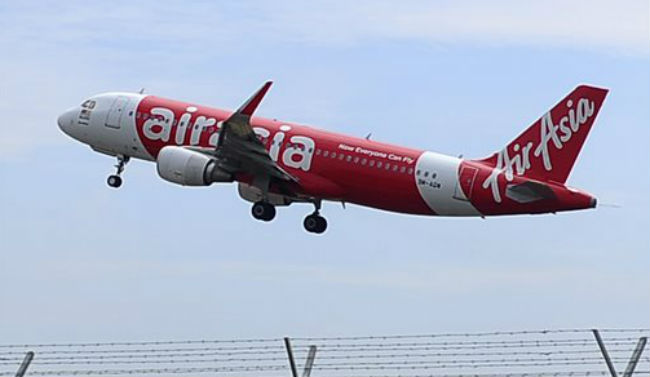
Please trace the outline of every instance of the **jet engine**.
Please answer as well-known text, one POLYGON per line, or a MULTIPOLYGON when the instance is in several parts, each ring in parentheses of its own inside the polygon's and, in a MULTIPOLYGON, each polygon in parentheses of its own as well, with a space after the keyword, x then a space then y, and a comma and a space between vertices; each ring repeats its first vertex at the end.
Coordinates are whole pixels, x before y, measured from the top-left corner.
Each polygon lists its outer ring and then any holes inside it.
POLYGON ((231 182, 235 179, 231 174, 219 168, 217 159, 204 154, 181 147, 175 146, 166 146, 160 150, 157 160, 157 170, 160 177, 166 180, 177 184, 189 186, 207 186, 215 182, 231 182))

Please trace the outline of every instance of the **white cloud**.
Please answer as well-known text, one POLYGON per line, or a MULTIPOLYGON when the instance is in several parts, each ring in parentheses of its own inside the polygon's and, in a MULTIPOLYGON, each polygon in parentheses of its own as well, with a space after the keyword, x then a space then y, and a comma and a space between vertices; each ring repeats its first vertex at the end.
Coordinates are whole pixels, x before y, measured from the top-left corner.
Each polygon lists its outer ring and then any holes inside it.
MULTIPOLYGON (((187 59, 213 59, 227 53, 233 59, 245 59, 246 55, 236 48, 272 47, 289 43, 339 48, 355 47, 368 41, 417 40, 425 43, 534 46, 573 48, 647 58, 650 38, 647 2, 633 0, 613 2, 598 0, 524 2, 511 0, 454 2, 450 1, 353 1, 300 2, 291 0, 275 2, 247 2, 227 5, 202 2, 189 6, 179 3, 40 3, 36 6, 20 3, 0 9, 3 31, 0 37, 0 48, 7 53, 0 62, 0 70, 3 74, 0 108, 5 115, 27 103, 31 106, 29 113, 7 118, 1 127, 9 131, 0 141, 0 155, 4 157, 20 154, 29 148, 65 140, 55 127, 56 115, 97 88, 111 89, 116 80, 110 76, 110 65, 133 66, 133 75, 141 78, 145 61, 174 63, 180 68, 187 59)), ((134 91, 141 82, 132 82, 134 91)))
POLYGON ((126 3, 111 5, 97 3, 61 4, 53 3, 49 6, 16 8, 4 14, 3 40, 13 40, 18 44, 48 41, 86 42, 90 45, 108 41, 117 45, 129 41, 189 44, 195 46, 218 42, 230 45, 254 44, 264 41, 282 43, 298 41, 325 44, 358 43, 368 39, 416 39, 447 43, 466 42, 501 44, 564 46, 584 47, 607 51, 613 48, 620 51, 647 55, 650 47, 649 4, 641 0, 624 0, 614 3, 604 0, 550 0, 542 2, 524 2, 512 0, 497 0, 489 2, 473 0, 460 2, 452 1, 320 1, 307 2, 287 0, 272 2, 241 2, 237 6, 199 2, 191 5, 153 2, 126 3))
POLYGON ((507 0, 498 1, 428 2, 414 1, 392 2, 383 1, 329 2, 322 3, 286 2, 258 10, 266 13, 266 26, 283 38, 291 37, 304 40, 325 43, 357 42, 367 38, 394 38, 417 39, 443 43, 472 42, 502 45, 502 44, 558 46, 570 46, 607 51, 614 48, 616 52, 647 55, 650 39, 648 16, 648 3, 644 1, 620 1, 615 3, 600 0, 592 1, 587 0, 530 2, 507 0))

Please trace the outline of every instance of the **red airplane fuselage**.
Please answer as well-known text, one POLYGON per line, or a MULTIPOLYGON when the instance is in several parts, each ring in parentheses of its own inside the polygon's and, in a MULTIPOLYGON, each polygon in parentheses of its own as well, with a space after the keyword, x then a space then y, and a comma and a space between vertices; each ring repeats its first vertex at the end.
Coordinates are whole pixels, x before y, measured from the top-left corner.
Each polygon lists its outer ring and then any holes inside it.
MULTIPOLYGON (((281 196, 291 192, 286 202, 317 199, 346 202, 397 212, 422 215, 477 216, 554 212, 595 207, 596 199, 588 193, 565 186, 565 182, 606 95, 607 90, 586 86, 580 86, 504 148, 485 159, 470 160, 343 135, 293 123, 256 117, 250 118, 250 125, 270 157, 278 166, 297 179, 280 187, 271 183, 270 192, 281 196)), ((211 149, 217 148, 221 127, 233 112, 153 96, 128 93, 109 93, 92 97, 81 107, 69 111, 59 119, 59 124, 65 133, 104 153, 156 161, 164 147, 211 149)), ((256 171, 236 172, 232 177, 246 188, 254 187, 256 171)))

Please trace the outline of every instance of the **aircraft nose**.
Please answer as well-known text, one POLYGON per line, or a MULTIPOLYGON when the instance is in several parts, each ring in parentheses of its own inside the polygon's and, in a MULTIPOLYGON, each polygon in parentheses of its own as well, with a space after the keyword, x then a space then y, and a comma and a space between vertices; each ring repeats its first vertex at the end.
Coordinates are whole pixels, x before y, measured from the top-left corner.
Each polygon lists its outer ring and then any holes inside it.
POLYGON ((57 122, 59 127, 65 134, 70 135, 70 128, 72 125, 74 117, 75 111, 74 109, 69 109, 63 113, 58 117, 57 122))

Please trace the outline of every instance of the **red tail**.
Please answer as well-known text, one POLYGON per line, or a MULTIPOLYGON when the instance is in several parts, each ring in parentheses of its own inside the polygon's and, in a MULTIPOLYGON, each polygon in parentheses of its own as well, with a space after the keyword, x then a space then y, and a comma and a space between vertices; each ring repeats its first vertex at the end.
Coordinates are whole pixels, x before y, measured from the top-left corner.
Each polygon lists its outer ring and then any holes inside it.
POLYGON ((608 90, 589 86, 581 85, 572 92, 510 143, 505 148, 480 162, 505 171, 506 176, 523 175, 540 180, 562 183, 566 181, 607 94, 608 90))

